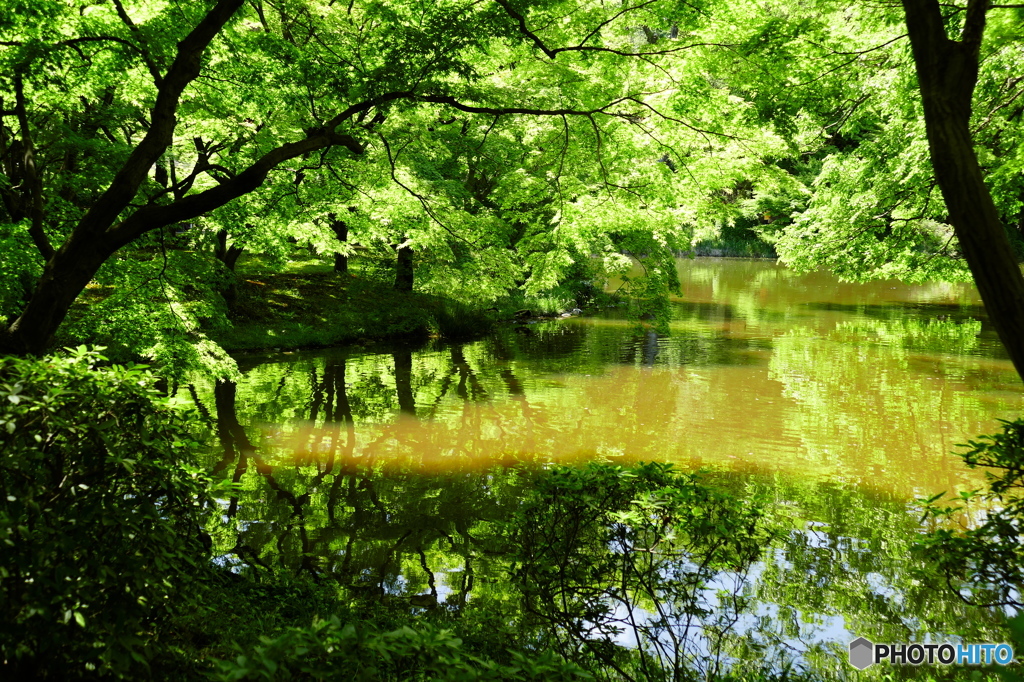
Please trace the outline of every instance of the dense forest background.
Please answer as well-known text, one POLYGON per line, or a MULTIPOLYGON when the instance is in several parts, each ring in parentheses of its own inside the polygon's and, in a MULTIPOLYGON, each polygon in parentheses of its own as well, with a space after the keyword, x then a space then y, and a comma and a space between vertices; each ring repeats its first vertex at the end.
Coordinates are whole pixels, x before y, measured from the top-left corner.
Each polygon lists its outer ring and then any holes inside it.
POLYGON ((1013 358, 1019 357, 1010 331, 1024 288, 1006 268, 1019 257, 1024 214, 1021 144, 1021 8, 978 2, 957 6, 928 2, 810 3, 401 3, 127 3, 8 3, 3 26, 2 247, 0 310, 7 320, 1 343, 8 352, 43 352, 62 334, 65 341, 97 336, 168 368, 204 365, 229 373, 231 362, 208 332, 224 322, 239 254, 257 255, 281 264, 297 243, 340 264, 358 250, 393 254, 406 286, 416 288, 484 308, 513 291, 540 296, 574 277, 625 272, 634 256, 650 260, 648 287, 671 285, 664 258, 722 238, 756 236, 796 269, 826 267, 845 277, 966 278, 969 263, 1013 358), (83 316, 67 316, 84 294, 100 299, 83 316))

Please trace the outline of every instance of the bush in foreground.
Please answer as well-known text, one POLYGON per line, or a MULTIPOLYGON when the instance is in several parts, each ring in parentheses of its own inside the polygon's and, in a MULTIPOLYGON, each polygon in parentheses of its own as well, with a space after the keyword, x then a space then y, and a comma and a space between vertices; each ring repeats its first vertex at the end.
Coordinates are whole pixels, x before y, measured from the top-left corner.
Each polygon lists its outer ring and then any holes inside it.
POLYGON ((81 348, 66 357, 0 359, 0 625, 0 673, 7 679, 145 675, 150 660, 157 654, 164 625, 184 605, 182 595, 195 593, 199 572, 209 564, 202 526, 210 483, 193 464, 192 418, 152 388, 153 379, 141 366, 94 368, 101 356, 81 348))
POLYGON ((215 679, 225 682, 233 680, 324 680, 344 678, 352 681, 407 680, 482 681, 486 680, 561 681, 591 679, 581 669, 546 651, 529 658, 513 651, 511 664, 499 664, 469 655, 462 648, 462 642, 449 631, 428 626, 415 629, 405 627, 389 632, 380 633, 359 624, 343 625, 337 617, 326 620, 318 620, 308 627, 293 627, 274 639, 267 638, 251 652, 220 663, 215 679))

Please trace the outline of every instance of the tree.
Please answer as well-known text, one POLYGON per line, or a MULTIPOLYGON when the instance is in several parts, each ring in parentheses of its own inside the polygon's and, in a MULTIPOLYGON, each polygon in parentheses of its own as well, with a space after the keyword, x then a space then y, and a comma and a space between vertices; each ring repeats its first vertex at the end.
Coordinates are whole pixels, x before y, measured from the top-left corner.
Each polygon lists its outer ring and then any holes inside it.
POLYGON ((939 0, 902 0, 920 87, 932 165, 960 245, 991 319, 1020 376, 1024 379, 1024 279, 977 158, 971 131, 972 100, 978 79, 979 63, 987 15, 991 5, 989 0, 968 0, 966 8, 953 7, 953 14, 964 14, 958 41, 950 39, 947 32, 950 17, 944 17, 939 0))
MULTIPOLYGON (((295 184, 310 169, 385 152, 384 125, 424 109, 439 121, 455 115, 490 121, 507 116, 546 120, 568 142, 574 139, 589 152, 573 161, 576 173, 595 176, 604 196, 580 193, 565 197, 567 208, 586 209, 598 219, 608 215, 607 202, 643 211, 638 217, 662 225, 661 244, 680 222, 659 210, 672 202, 666 170, 654 162, 688 134, 717 155, 728 145, 713 142, 732 138, 685 124, 667 143, 652 132, 655 123, 684 123, 670 113, 679 96, 656 90, 651 76, 693 45, 642 40, 636 24, 683 28, 700 24, 704 10, 658 2, 615 7, 548 4, 527 9, 507 2, 419 6, 368 1, 341 7, 309 0, 278 8, 237 0, 159 9, 116 2, 109 5, 37 9, 30 3, 16 6, 4 63, 3 91, 13 94, 14 108, 2 112, 18 122, 18 134, 4 135, 7 219, 14 227, 8 241, 38 278, 24 307, 15 306, 10 323, 0 333, 0 351, 19 354, 45 352, 79 293, 104 269, 116 266, 114 255, 144 245, 145 235, 163 236, 169 227, 201 218, 286 178, 295 184), (650 159, 641 174, 635 159, 650 159)), ((343 178, 334 186, 353 190, 359 178, 343 178)), ((160 238, 147 248, 163 249, 160 238)))
POLYGON ((865 3, 858 6, 821 4, 810 7, 729 8, 746 29, 734 34, 742 60, 712 64, 714 74, 753 104, 758 116, 787 139, 797 152, 775 160, 790 176, 769 187, 754 185, 741 205, 747 217, 765 220, 755 229, 775 244, 782 260, 802 270, 825 267, 848 279, 896 277, 912 280, 974 278, 998 333, 1020 373, 1024 368, 1024 284, 1008 234, 1024 217, 1024 185, 1020 181, 1021 47, 1019 7, 972 1, 965 4, 941 4, 932 0, 905 0, 902 14, 891 3, 865 3), (986 24, 992 28, 983 44, 986 24))
MULTIPOLYGON (((218 3, 178 45, 177 55, 165 74, 154 73, 157 92, 147 132, 120 168, 106 191, 89 207, 63 245, 54 250, 44 230, 38 175, 31 156, 25 155, 25 179, 33 186, 33 210, 29 229, 39 253, 47 259, 42 275, 23 311, 0 336, 0 348, 8 352, 23 353, 38 353, 44 350, 75 299, 93 277, 101 265, 119 248, 137 238, 153 227, 192 217, 186 209, 180 216, 160 216, 168 207, 151 206, 149 211, 137 211, 127 220, 115 222, 134 198, 150 170, 172 141, 180 97, 187 85, 199 75, 203 53, 241 4, 243 0, 227 0, 218 3), (153 218, 156 225, 147 221, 147 213, 153 218)), ((15 70, 14 83, 19 117, 26 117, 23 68, 15 70)))
POLYGON ((792 143, 795 153, 776 161, 788 176, 774 187, 760 188, 745 203, 756 221, 754 229, 772 242, 784 262, 802 271, 825 268, 850 281, 892 277, 910 281, 966 279, 969 275, 957 250, 927 159, 927 143, 901 17, 887 7, 865 3, 857 8, 822 6, 785 17, 754 22, 747 44, 752 65, 734 76, 740 87, 755 87, 760 91, 752 96, 762 117, 792 143))

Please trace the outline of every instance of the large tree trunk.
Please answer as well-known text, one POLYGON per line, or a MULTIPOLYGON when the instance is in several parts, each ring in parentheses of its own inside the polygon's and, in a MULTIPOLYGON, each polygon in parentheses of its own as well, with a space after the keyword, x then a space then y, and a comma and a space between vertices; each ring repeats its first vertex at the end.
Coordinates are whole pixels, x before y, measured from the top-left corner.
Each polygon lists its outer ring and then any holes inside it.
POLYGON ((397 254, 396 263, 396 274, 394 287, 397 291, 408 292, 412 292, 414 287, 414 254, 412 248, 408 246, 402 247, 396 247, 397 254))
MULTIPOLYGON (((348 239, 348 225, 342 220, 338 220, 334 213, 329 215, 331 228, 340 242, 347 243, 348 239)), ((347 274, 348 270, 348 256, 340 252, 334 252, 334 271, 339 274, 347 274)))
POLYGON ((102 243, 83 243, 73 235, 48 261, 32 295, 23 311, 6 330, 0 330, 0 353, 22 355, 44 353, 50 345, 54 334, 79 294, 91 280, 99 268, 115 251, 102 243))
POLYGON ((1007 234, 983 177, 969 128, 972 97, 978 74, 980 48, 989 0, 969 0, 961 41, 948 39, 938 0, 902 0, 921 91, 931 158, 936 178, 948 209, 950 220, 990 318, 1019 375, 1024 379, 1024 281, 1007 234))
POLYGON ((363 146, 350 135, 338 133, 335 129, 358 113, 393 100, 411 97, 410 92, 395 92, 348 107, 329 121, 324 127, 309 129, 305 138, 284 144, 266 153, 241 172, 203 191, 178 198, 168 204, 150 202, 121 219, 121 215, 137 197, 141 184, 172 142, 180 96, 185 87, 198 76, 205 48, 245 0, 219 0, 192 32, 177 45, 177 58, 160 82, 147 133, 130 155, 109 186, 78 223, 67 240, 47 262, 31 301, 11 325, 0 329, 0 354, 42 354, 47 351, 54 334, 66 316, 72 304, 104 262, 118 250, 146 233, 168 225, 196 218, 258 188, 271 170, 284 161, 337 145, 347 147, 354 155, 363 153, 363 146))

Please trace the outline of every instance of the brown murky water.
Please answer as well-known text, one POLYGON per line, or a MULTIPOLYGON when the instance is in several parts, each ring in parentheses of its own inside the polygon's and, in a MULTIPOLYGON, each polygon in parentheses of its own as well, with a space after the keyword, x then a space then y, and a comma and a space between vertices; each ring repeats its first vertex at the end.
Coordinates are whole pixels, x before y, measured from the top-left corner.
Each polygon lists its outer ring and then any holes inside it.
POLYGON ((772 261, 721 260, 679 261, 682 295, 674 299, 670 336, 660 338, 627 319, 622 309, 507 329, 489 339, 458 346, 431 346, 421 349, 347 349, 246 358, 246 380, 239 386, 238 409, 278 453, 292 452, 300 461, 329 457, 364 463, 415 465, 432 470, 482 466, 524 456, 557 461, 599 457, 632 460, 662 460, 755 473, 795 475, 874 489, 906 498, 977 485, 979 475, 967 471, 950 451, 969 437, 996 429, 996 420, 1020 414, 1024 392, 986 320, 973 286, 962 284, 905 285, 898 283, 844 284, 825 274, 796 275, 772 261))

